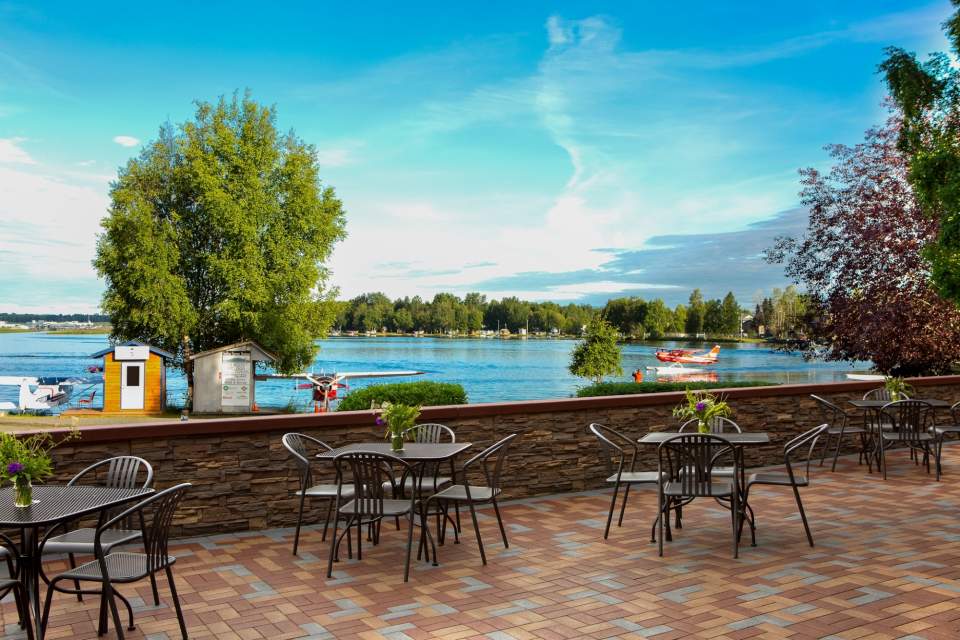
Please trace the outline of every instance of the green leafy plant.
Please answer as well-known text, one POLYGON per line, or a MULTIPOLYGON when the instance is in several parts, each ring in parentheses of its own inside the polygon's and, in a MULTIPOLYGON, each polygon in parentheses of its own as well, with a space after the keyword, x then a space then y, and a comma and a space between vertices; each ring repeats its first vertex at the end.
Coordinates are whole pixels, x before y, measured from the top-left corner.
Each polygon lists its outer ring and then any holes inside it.
POLYGON ((569 371, 576 376, 589 379, 598 384, 603 382, 603 377, 607 375, 622 375, 621 358, 621 349, 617 342, 618 336, 615 328, 607 320, 597 317, 588 325, 586 337, 576 345, 571 355, 571 362, 569 366, 569 371))
POLYGON ((351 391, 341 400, 336 409, 338 411, 367 410, 374 404, 379 405, 385 402, 410 405, 429 406, 467 404, 467 395, 463 387, 458 384, 427 381, 373 385, 351 391))
POLYGON ((695 419, 699 421, 701 431, 709 431, 707 424, 713 418, 730 416, 732 412, 728 404, 707 391, 694 391, 687 388, 685 396, 685 401, 673 410, 674 417, 681 421, 695 419))
POLYGON ((63 438, 55 438, 51 432, 43 432, 23 437, 7 432, 0 432, 0 483, 13 482, 17 495, 16 502, 18 506, 26 506, 32 503, 31 483, 35 481, 41 481, 51 476, 53 471, 50 453, 52 449, 63 442, 79 437, 79 431, 71 427, 63 438))
POLYGON ((391 440, 395 449, 402 448, 403 435, 406 430, 414 426, 421 411, 421 407, 395 403, 384 402, 378 406, 374 405, 371 408, 378 412, 375 423, 380 426, 386 426, 385 437, 391 440))
POLYGON ((891 400, 897 400, 904 399, 904 397, 913 394, 913 388, 901 377, 892 377, 886 377, 884 381, 884 387, 890 395, 891 400))

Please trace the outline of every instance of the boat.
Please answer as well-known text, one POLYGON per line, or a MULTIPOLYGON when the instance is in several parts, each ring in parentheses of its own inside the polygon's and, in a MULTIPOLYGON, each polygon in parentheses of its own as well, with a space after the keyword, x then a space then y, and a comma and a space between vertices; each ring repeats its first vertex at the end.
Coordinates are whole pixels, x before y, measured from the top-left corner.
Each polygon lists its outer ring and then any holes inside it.
POLYGON ((27 412, 38 413, 49 413, 69 403, 75 387, 83 385, 89 386, 102 383, 102 377, 60 377, 0 376, 0 386, 11 386, 19 388, 16 403, 7 401, 0 403, 0 411, 23 413, 27 412))
POLYGON ((865 381, 882 382, 885 380, 885 376, 878 374, 867 374, 851 373, 847 373, 846 376, 847 379, 857 381, 865 381))
POLYGON ((658 376, 675 376, 699 374, 707 373, 704 369, 698 368, 686 367, 683 363, 675 362, 667 366, 648 366, 647 369, 655 371, 658 376))
POLYGON ((702 350, 670 349, 658 348, 654 354, 657 359, 662 362, 687 364, 710 365, 715 364, 718 360, 720 349, 720 345, 716 345, 706 353, 702 350))

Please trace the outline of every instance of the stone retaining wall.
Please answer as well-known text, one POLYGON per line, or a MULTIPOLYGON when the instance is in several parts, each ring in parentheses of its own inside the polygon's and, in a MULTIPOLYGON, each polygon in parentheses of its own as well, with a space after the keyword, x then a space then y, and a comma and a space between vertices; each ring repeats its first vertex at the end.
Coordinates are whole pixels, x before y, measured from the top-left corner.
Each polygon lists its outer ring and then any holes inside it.
MULTIPOLYGON (((322 414, 270 416, 82 428, 82 439, 54 451, 58 480, 64 481, 88 464, 111 455, 131 454, 143 457, 154 465, 158 488, 185 481, 194 483, 176 522, 177 533, 188 535, 294 525, 297 501, 290 494, 299 486, 296 471, 280 441, 284 432, 297 431, 316 436, 335 446, 351 442, 380 440, 383 434, 369 411, 322 414)), ((596 439, 585 430, 590 422, 599 422, 638 437, 649 431, 676 429, 670 410, 682 400, 682 393, 655 394, 425 408, 421 422, 443 422, 456 430, 458 441, 472 442, 467 456, 511 433, 520 433, 507 463, 502 484, 508 498, 586 490, 602 486, 605 475, 596 439)), ((735 409, 735 419, 746 431, 765 431, 771 434, 771 445, 747 449, 747 464, 751 466, 781 463, 783 444, 795 435, 822 422, 819 410, 809 395, 815 392, 844 407, 847 399, 859 398, 877 383, 847 382, 831 384, 744 388, 719 391, 735 409)), ((918 396, 960 402, 960 376, 913 379, 918 396)), ((645 469, 656 469, 656 448, 641 447, 640 465, 645 469)), ((319 522, 325 507, 322 503, 309 512, 307 522, 319 522)), ((318 480, 329 474, 329 465, 317 464, 318 480)))

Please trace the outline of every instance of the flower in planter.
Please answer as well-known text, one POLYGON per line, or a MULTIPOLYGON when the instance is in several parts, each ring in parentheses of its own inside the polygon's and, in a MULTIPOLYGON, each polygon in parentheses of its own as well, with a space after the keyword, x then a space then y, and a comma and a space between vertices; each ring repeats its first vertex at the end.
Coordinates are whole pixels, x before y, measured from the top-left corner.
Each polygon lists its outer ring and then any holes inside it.
POLYGON ((20 473, 24 470, 24 465, 17 461, 15 461, 8 464, 7 469, 7 473, 10 477, 20 473))

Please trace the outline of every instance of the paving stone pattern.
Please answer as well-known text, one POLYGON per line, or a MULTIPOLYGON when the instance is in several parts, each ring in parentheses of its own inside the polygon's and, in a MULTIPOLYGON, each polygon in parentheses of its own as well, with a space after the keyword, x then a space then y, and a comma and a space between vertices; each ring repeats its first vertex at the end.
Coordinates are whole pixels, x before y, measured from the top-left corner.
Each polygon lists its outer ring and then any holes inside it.
MULTIPOLYGON (((491 564, 482 567, 467 517, 463 543, 441 547, 441 567, 414 562, 409 583, 402 583, 403 534, 387 525, 379 547, 364 546, 364 560, 339 562, 332 580, 324 578, 328 548, 315 526, 302 537, 300 558, 291 555, 291 530, 283 529, 182 539, 171 549, 180 559, 175 568, 192 638, 230 640, 363 638, 411 639, 708 638, 845 638, 946 640, 960 638, 960 446, 948 446, 944 481, 937 483, 899 451, 890 455, 890 478, 886 482, 857 465, 855 458, 843 458, 836 473, 815 467, 814 484, 802 493, 818 546, 808 548, 790 491, 759 488, 750 498, 759 520, 758 547, 742 546, 740 560, 731 559, 726 513, 717 504, 701 501, 684 508, 684 525, 660 559, 648 536, 655 509, 655 492, 633 491, 624 523, 604 542, 601 527, 609 500, 607 492, 574 493, 510 502, 502 508, 512 546, 506 551, 500 543, 495 519, 486 510, 480 524, 491 564)), ((157 639, 180 638, 165 582, 161 580, 162 608, 153 608, 148 583, 121 589, 139 605, 136 630, 127 637, 157 639)), ((57 596, 48 639, 96 638, 97 601, 57 596)), ((7 637, 20 639, 11 602, 2 608, 7 637)))

